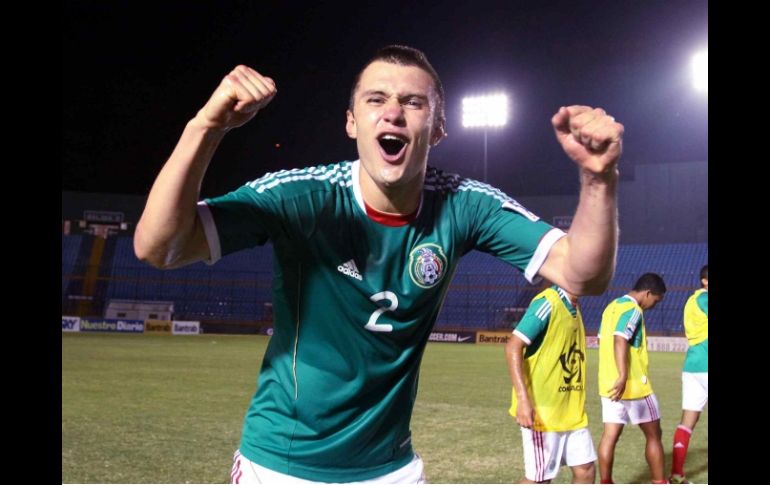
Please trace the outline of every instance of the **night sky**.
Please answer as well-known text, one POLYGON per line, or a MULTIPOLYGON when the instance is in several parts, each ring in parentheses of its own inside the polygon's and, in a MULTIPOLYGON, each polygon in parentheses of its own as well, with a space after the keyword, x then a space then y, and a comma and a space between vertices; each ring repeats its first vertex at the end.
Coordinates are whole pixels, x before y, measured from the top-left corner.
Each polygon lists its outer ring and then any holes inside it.
POLYGON ((277 80, 278 97, 250 123, 227 134, 209 169, 201 195, 209 196, 228 191, 268 171, 356 159, 355 144, 344 134, 345 110, 352 80, 362 65, 379 47, 397 42, 423 49, 443 80, 447 96, 448 138, 430 153, 429 164, 477 178, 482 177, 483 133, 461 128, 461 97, 498 89, 506 91, 511 99, 511 120, 505 128, 489 132, 489 181, 513 196, 577 193, 577 172, 555 140, 549 119, 562 104, 600 105, 627 127, 621 173, 628 179, 639 164, 708 160, 708 97, 690 88, 690 58, 696 50, 708 47, 707 1, 644 1, 538 2, 525 7, 516 2, 362 2, 357 8, 340 4, 256 1, 162 1, 144 5, 137 1, 71 1, 64 4, 62 51, 62 190, 145 194, 188 121, 205 102, 224 75, 241 62, 277 80))

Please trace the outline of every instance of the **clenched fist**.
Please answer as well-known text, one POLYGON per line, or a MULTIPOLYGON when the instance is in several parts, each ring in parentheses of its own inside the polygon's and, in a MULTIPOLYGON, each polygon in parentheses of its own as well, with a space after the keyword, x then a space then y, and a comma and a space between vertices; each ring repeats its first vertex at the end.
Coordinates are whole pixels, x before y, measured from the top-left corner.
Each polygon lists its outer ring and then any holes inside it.
POLYGON ((253 118, 257 112, 271 101, 277 92, 277 88, 273 79, 262 75, 248 66, 239 65, 225 76, 208 101, 196 116, 204 127, 221 130, 228 130, 241 126, 253 118))
POLYGON ((585 106, 576 105, 567 107, 561 107, 551 120, 558 140, 569 157, 583 169, 596 175, 605 173, 615 168, 622 151, 622 138, 624 131, 623 125, 617 122, 602 109, 585 106))

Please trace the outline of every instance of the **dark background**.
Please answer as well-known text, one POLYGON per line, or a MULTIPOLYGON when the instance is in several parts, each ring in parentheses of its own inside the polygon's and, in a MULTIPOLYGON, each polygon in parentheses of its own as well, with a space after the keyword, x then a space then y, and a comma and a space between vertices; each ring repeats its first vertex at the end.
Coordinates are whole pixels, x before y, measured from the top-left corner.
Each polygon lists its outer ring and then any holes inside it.
POLYGON ((482 178, 483 133, 461 128, 461 97, 501 89, 512 99, 509 125, 488 133, 489 181, 514 196, 577 193, 577 172, 554 139, 549 119, 561 105, 577 104, 601 106, 627 127, 621 175, 632 179, 634 165, 708 160, 708 97, 690 87, 690 58, 696 50, 708 47, 707 1, 616 1, 519 3, 515 2, 368 2, 359 4, 246 1, 195 2, 187 0, 147 4, 131 1, 64 2, 62 22, 62 190, 146 194, 158 171, 171 152, 186 122, 197 112, 226 73, 241 62, 275 79, 280 93, 253 121, 227 135, 204 181, 203 197, 232 189, 269 171, 357 158, 354 142, 344 133, 345 110, 352 80, 364 62, 380 47, 397 42, 423 49, 445 83, 449 137, 431 152, 429 163, 471 177, 482 178))

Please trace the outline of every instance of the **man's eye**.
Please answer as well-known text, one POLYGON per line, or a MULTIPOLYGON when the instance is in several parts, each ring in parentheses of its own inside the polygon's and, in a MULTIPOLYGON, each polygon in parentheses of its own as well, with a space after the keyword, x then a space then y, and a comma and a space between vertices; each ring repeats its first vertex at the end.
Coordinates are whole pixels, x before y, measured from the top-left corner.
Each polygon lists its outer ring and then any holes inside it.
POLYGON ((421 108, 423 105, 422 101, 418 99, 411 99, 406 102, 406 106, 417 108, 421 108))
POLYGON ((376 104, 381 104, 384 102, 384 98, 380 97, 372 97, 367 99, 367 103, 376 104))

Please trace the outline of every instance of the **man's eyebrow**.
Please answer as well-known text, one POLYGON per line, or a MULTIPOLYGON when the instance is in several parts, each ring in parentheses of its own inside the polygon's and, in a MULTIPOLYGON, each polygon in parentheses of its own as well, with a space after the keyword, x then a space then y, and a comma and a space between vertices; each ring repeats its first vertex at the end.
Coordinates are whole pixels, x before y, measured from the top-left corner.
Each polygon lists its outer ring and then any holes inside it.
POLYGON ((386 96, 387 98, 388 94, 387 93, 381 90, 368 90, 361 93, 362 96, 379 95, 386 96))
POLYGON ((412 94, 406 94, 400 97, 403 99, 408 98, 417 98, 422 100, 426 100, 426 101, 430 99, 428 95, 424 94, 414 93, 410 93, 412 94))
MULTIPOLYGON (((416 93, 408 93, 399 96, 399 99, 418 98, 426 101, 430 99, 428 95, 424 94, 416 93)), ((373 90, 368 90, 361 93, 361 96, 382 95, 380 96, 390 97, 390 95, 384 91, 375 89, 371 89, 373 90)))

